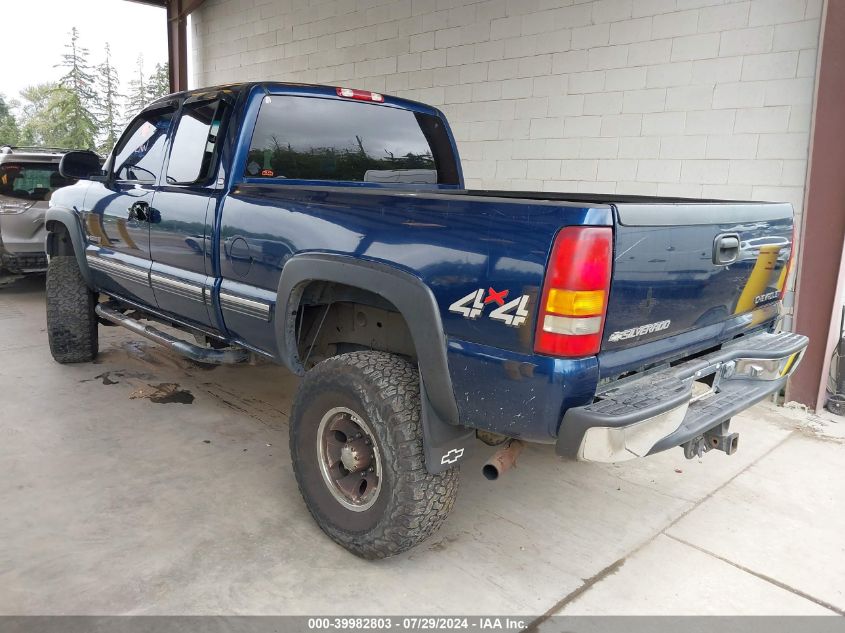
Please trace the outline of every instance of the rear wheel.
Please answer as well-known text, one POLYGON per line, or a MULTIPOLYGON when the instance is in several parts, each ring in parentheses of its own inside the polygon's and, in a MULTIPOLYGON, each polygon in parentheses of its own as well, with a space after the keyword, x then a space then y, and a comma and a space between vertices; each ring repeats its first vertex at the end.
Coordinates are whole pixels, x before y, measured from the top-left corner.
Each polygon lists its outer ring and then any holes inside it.
POLYGON ((46 284, 47 329, 50 348, 53 358, 60 363, 70 363, 87 362, 93 360, 98 352, 98 326, 95 312, 96 296, 88 287, 81 273, 75 256, 71 255, 51 256, 49 261, 46 284))
POLYGON ((291 416, 290 445, 293 465, 299 487, 309 511, 323 530, 335 541, 350 551, 365 558, 384 558, 411 548, 435 532, 444 521, 454 504, 458 485, 458 467, 433 476, 425 469, 420 422, 420 397, 418 373, 414 366, 399 357, 384 352, 364 351, 340 355, 322 362, 307 373, 298 391, 291 416))

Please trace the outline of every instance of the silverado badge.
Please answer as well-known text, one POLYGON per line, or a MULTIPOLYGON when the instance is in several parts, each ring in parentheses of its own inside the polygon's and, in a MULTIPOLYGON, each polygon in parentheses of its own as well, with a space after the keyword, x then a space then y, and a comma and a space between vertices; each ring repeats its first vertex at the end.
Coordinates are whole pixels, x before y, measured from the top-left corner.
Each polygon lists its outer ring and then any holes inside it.
POLYGON ((608 339, 609 342, 615 342, 637 337, 668 329, 671 323, 671 319, 658 322, 650 323, 641 326, 620 331, 613 332, 608 339))

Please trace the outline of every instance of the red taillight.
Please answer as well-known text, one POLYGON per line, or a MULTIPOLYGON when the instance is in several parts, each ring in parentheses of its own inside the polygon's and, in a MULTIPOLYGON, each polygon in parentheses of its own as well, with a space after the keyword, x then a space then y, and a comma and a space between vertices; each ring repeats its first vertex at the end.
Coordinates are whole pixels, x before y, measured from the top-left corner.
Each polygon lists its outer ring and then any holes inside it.
POLYGON ((354 99, 381 103, 384 102, 384 98, 381 94, 373 92, 362 90, 338 87, 336 89, 337 95, 341 97, 354 99))
POLYGON ((566 227, 559 232, 554 242, 546 273, 539 311, 534 346, 536 353, 560 357, 576 357, 596 354, 600 348, 610 282, 612 259, 612 229, 608 227, 566 227))

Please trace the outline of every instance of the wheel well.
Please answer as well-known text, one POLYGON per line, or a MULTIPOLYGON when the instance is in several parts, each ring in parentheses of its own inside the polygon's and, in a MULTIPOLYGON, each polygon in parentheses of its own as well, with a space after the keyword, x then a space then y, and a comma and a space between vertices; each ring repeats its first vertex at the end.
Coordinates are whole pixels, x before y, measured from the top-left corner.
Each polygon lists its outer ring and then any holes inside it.
POLYGON ((48 232, 46 243, 46 251, 49 256, 69 256, 74 255, 74 250, 70 234, 67 227, 61 222, 55 220, 51 220, 46 223, 46 228, 48 232))
POLYGON ((306 283, 301 293, 295 321, 297 350, 300 361, 305 369, 327 358, 348 352, 369 349, 393 353, 416 362, 416 353, 407 322, 397 308, 382 296, 362 288, 334 282, 312 281, 306 283))

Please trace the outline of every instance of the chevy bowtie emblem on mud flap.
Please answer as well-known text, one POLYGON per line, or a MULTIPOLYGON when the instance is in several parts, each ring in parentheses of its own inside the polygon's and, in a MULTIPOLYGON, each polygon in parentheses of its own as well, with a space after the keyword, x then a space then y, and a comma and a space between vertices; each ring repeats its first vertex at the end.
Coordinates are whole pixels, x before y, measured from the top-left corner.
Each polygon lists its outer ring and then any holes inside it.
POLYGON ((529 314, 527 307, 530 295, 523 295, 506 303, 505 300, 509 293, 508 289, 497 291, 491 287, 486 290, 482 288, 473 291, 450 305, 449 311, 473 320, 482 315, 486 306, 493 303, 499 306, 489 314, 489 318, 500 321, 511 327, 518 327, 524 324, 529 314))
POLYGON ((460 448, 458 449, 452 449, 442 456, 440 463, 443 464, 451 464, 456 462, 463 456, 465 448, 460 448))

